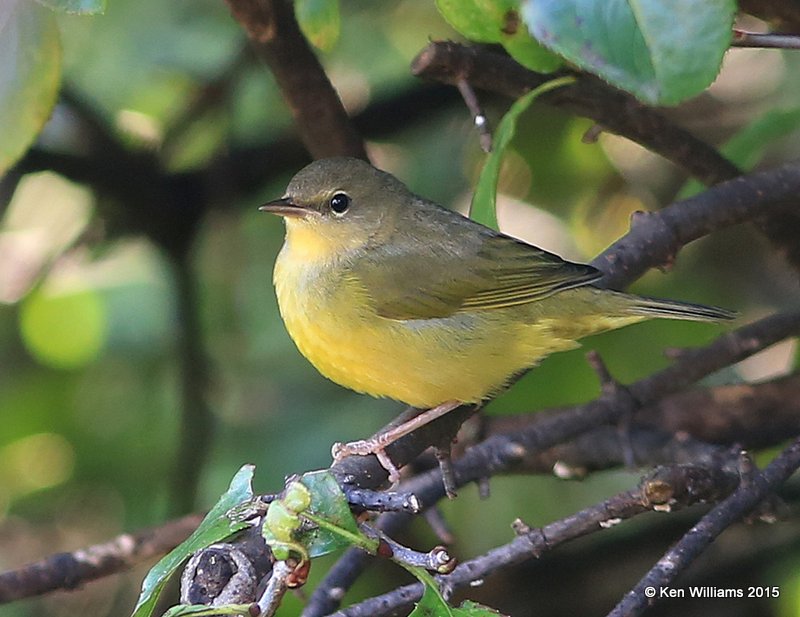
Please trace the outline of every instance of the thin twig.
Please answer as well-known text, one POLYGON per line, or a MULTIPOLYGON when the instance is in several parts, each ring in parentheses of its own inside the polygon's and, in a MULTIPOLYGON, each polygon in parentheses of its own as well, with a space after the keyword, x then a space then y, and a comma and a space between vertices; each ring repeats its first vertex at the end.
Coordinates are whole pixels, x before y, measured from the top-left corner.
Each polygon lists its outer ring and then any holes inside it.
POLYGON ((460 93, 472 116, 474 123, 479 135, 479 140, 482 150, 487 153, 491 152, 492 148, 492 135, 488 120, 472 87, 466 79, 458 79, 456 84, 460 93))
POLYGON ((284 561, 277 561, 274 566, 273 570, 266 587, 257 603, 258 608, 258 612, 250 614, 255 614, 259 617, 272 617, 277 611, 286 592, 289 588, 287 580, 292 572, 292 568, 284 561))
POLYGON ((388 552, 387 556, 398 562, 411 566, 421 567, 431 571, 442 573, 449 573, 456 567, 456 561, 443 546, 438 546, 426 553, 416 551, 397 542, 378 528, 363 524, 359 527, 366 535, 380 541, 383 547, 378 552, 379 556, 384 551, 388 552))
POLYGON ((413 514, 420 512, 421 508, 416 496, 411 493, 402 493, 391 491, 378 491, 348 487, 345 491, 345 495, 350 505, 360 509, 368 510, 374 512, 402 512, 413 514))
POLYGON ((788 49, 800 49, 800 36, 790 34, 768 33, 759 33, 746 31, 738 29, 733 29, 732 47, 755 48, 788 49))
MULTIPOLYGON (((789 375, 758 383, 742 383, 684 390, 655 402, 637 411, 632 421, 632 435, 637 460, 650 464, 664 461, 645 456, 643 450, 660 448, 664 445, 659 436, 680 434, 683 441, 690 437, 700 441, 698 445, 737 443, 748 449, 760 449, 781 443, 787 435, 800 434, 800 371, 789 375)), ((611 464, 615 447, 609 429, 599 429, 592 432, 595 442, 581 443, 584 435, 576 442, 560 445, 539 455, 541 463, 526 462, 527 468, 545 470, 556 460, 568 459, 579 465, 588 465, 590 469, 606 468, 601 463, 604 458, 611 464), (592 443, 599 447, 592 449, 592 443)), ((522 432, 549 415, 558 415, 562 410, 558 408, 536 413, 487 417, 487 434, 522 432)), ((683 450, 694 447, 686 440, 677 446, 683 450)), ((699 453, 694 450, 692 458, 699 453)), ((676 460, 673 453, 670 460, 676 460)))

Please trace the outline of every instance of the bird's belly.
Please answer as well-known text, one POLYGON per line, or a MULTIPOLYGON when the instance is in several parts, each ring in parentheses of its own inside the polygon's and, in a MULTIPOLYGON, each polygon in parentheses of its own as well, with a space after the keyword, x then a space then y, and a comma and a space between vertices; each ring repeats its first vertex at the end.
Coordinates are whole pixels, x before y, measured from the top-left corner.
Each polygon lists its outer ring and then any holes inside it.
POLYGON ((446 401, 478 402, 497 392, 516 374, 550 353, 574 347, 575 341, 554 337, 546 318, 535 323, 516 323, 501 311, 478 311, 474 313, 461 313, 444 318, 402 321, 386 319, 376 314, 354 285, 342 280, 331 289, 312 292, 301 285, 290 285, 286 279, 276 285, 281 313, 290 334, 301 352, 323 375, 345 387, 375 396, 392 398, 420 408, 432 407, 446 401))

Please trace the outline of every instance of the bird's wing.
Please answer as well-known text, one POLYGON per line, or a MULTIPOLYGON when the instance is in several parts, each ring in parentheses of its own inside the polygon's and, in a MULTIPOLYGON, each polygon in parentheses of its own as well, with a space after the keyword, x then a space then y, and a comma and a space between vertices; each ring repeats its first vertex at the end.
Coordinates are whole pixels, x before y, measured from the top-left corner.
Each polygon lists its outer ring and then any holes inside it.
POLYGON ((486 310, 523 304, 539 300, 562 290, 589 284, 603 275, 591 266, 564 261, 558 256, 470 222, 446 231, 450 235, 438 236, 436 241, 422 244, 419 239, 415 242, 389 243, 373 248, 367 257, 360 259, 358 267, 351 268, 349 275, 357 280, 373 302, 378 314, 390 319, 409 320, 445 317, 464 310, 486 310))

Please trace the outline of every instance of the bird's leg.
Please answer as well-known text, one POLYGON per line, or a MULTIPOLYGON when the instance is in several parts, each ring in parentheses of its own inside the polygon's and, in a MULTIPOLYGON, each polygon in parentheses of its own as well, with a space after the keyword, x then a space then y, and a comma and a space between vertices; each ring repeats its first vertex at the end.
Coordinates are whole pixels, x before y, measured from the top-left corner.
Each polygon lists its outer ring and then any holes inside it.
POLYGON ((399 425, 391 428, 368 439, 344 443, 335 443, 332 448, 332 455, 336 463, 346 456, 355 455, 366 456, 372 454, 376 456, 381 464, 389 473, 389 478, 392 483, 396 483, 399 479, 399 471, 384 451, 387 446, 436 419, 455 409, 462 404, 458 401, 448 401, 433 408, 427 410, 399 425))

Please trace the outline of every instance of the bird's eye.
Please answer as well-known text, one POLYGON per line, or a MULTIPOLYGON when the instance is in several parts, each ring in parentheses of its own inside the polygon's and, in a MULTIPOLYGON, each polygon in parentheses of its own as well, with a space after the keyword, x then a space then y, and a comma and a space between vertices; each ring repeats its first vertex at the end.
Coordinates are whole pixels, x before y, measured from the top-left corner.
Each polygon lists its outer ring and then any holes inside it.
POLYGON ((348 195, 340 192, 333 195, 330 200, 329 204, 331 209, 335 214, 340 215, 344 214, 348 210, 351 201, 348 195))

